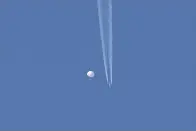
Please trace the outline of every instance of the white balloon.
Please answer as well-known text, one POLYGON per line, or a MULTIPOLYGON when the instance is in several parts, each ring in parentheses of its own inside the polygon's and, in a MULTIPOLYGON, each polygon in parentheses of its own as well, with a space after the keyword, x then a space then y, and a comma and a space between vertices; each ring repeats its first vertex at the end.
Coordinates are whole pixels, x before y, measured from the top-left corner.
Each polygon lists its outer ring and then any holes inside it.
POLYGON ((95 74, 93 71, 88 71, 87 74, 87 76, 92 78, 93 76, 94 78, 95 74))

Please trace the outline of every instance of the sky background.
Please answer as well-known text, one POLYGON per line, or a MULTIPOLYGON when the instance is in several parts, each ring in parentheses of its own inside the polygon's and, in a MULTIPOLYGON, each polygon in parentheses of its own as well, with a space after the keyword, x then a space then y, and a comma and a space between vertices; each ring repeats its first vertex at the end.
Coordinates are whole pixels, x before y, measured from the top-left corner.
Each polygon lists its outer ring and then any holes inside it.
POLYGON ((40 130, 44 129, 91 130, 95 129, 100 130, 118 129, 141 130, 180 130, 178 129, 187 130, 196 129, 196 95, 196 67, 196 53, 194 52, 196 39, 195 40, 196 30, 196 0, 113 0, 113 34, 114 38, 113 45, 113 86, 110 90, 106 83, 102 55, 100 39, 96 0, 0 0, 0 129, 25 129, 40 130), (87 70, 94 70, 96 74, 94 80, 89 80, 86 75, 87 70))

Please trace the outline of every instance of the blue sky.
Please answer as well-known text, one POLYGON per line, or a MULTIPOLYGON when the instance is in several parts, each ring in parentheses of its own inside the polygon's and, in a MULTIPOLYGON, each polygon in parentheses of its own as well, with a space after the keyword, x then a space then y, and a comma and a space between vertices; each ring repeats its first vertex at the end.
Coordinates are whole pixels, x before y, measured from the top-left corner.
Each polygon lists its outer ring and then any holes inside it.
POLYGON ((0 3, 0 129, 52 129, 56 130, 61 129, 82 129, 87 130, 100 129, 115 129, 144 130, 148 129, 163 130, 169 130, 180 129, 187 130, 195 128, 195 94, 196 92, 194 87, 196 75, 194 64, 196 54, 194 53, 195 45, 195 8, 196 2, 192 0, 137 0, 121 1, 113 0, 113 30, 114 40, 113 44, 114 50, 113 59, 113 88, 109 90, 105 80, 96 4, 96 0, 77 1, 71 0, 41 0, 37 1, 31 0, 2 0, 0 3), (93 80, 89 80, 86 75, 87 70, 95 70, 96 76, 93 80))

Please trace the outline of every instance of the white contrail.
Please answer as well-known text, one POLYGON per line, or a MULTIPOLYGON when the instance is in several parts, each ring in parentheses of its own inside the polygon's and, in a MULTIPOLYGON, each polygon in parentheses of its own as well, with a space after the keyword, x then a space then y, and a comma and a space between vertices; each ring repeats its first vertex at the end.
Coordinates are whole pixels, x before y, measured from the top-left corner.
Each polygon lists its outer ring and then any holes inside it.
POLYGON ((113 38, 112 29, 112 0, 97 0, 98 10, 99 22, 100 30, 101 40, 102 46, 103 56, 105 71, 106 79, 109 86, 110 88, 112 84, 112 51, 112 36, 113 38))

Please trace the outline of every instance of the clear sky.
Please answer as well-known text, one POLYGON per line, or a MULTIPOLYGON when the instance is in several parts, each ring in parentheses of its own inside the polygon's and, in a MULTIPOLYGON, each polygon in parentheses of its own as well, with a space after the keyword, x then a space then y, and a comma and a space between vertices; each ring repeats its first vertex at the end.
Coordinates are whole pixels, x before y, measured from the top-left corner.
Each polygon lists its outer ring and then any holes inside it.
POLYGON ((52 129, 56 130, 61 129, 82 129, 87 130, 100 129, 130 129, 140 130, 149 129, 160 129, 164 130, 182 129, 186 130, 195 128, 195 113, 196 91, 194 87, 196 72, 193 73, 192 65, 196 64, 195 57, 192 53, 192 49, 196 49, 194 44, 195 40, 196 4, 196 0, 113 0, 113 30, 114 36, 113 49, 114 53, 113 72, 113 85, 112 90, 108 88, 106 83, 101 48, 96 2, 96 0, 0 0, 0 129, 52 129), (96 74, 95 79, 89 80, 85 74, 89 70, 94 70, 96 74))

